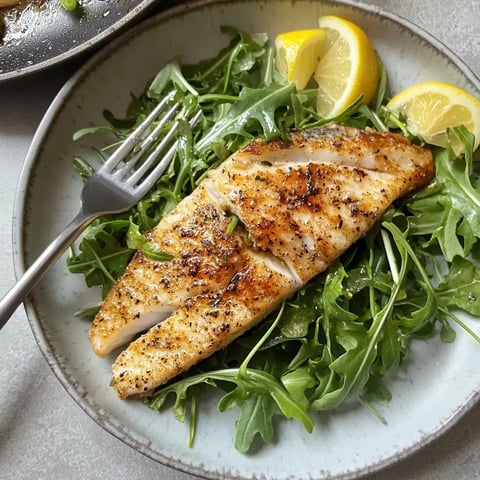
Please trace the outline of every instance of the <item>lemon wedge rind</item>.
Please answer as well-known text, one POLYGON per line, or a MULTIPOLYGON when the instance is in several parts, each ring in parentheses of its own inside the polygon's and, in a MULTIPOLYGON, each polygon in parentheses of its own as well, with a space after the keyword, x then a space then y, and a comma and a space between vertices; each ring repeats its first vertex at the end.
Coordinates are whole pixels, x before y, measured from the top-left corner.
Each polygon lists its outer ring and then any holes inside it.
MULTIPOLYGON (((480 141, 480 101, 472 95, 458 87, 445 82, 431 81, 419 83, 407 88, 396 95, 388 102, 387 108, 392 111, 405 117, 410 132, 419 137, 429 144, 443 147, 447 147, 447 139, 445 134, 448 128, 464 125, 475 136, 474 149, 478 148, 480 141)), ((457 154, 463 152, 463 144, 452 135, 451 140, 453 149, 457 154)))
POLYGON ((279 34, 275 39, 276 57, 276 61, 277 69, 290 81, 295 83, 297 90, 301 90, 305 88, 310 80, 317 66, 319 51, 325 38, 325 31, 320 29, 308 29, 291 31, 279 34))
POLYGON ((368 104, 374 97, 377 87, 379 78, 376 52, 365 31, 355 24, 343 18, 331 15, 319 17, 319 27, 326 30, 326 38, 320 53, 320 59, 314 77, 318 85, 319 90, 317 102, 317 112, 325 118, 333 117, 341 113, 358 98, 362 95, 362 102, 368 104))

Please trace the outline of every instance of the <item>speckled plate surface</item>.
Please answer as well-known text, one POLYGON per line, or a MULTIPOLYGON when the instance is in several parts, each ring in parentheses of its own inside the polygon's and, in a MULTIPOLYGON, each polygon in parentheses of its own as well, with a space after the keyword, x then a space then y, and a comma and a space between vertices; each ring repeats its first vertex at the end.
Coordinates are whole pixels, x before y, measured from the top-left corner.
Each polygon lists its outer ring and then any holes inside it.
MULTIPOLYGON (((188 426, 177 422, 169 410, 159 414, 134 401, 120 401, 109 386, 111 358, 101 359, 93 354, 87 338, 88 324, 73 317, 73 312, 98 300, 99 294, 86 288, 81 277, 68 274, 63 261, 46 277, 27 306, 28 317, 39 346, 59 380, 84 411, 109 432, 149 457, 177 469, 208 478, 225 478, 278 480, 333 479, 357 478, 408 455, 443 432, 478 399, 480 388, 480 349, 473 339, 460 331, 454 344, 444 345, 437 339, 413 343, 410 358, 388 383, 394 399, 380 410, 388 422, 385 426, 360 406, 350 405, 335 412, 317 415, 315 431, 309 435, 294 421, 280 422, 274 442, 247 456, 240 455, 233 447, 235 411, 219 414, 215 401, 201 405, 195 446, 187 449, 188 426)), ((18 274, 76 212, 81 184, 71 167, 72 155, 88 155, 88 137, 77 143, 72 142, 72 133, 82 127, 102 123, 102 109, 107 108, 119 115, 124 113, 131 92, 139 94, 146 83, 172 56, 179 55, 188 62, 211 56, 228 40, 218 32, 221 24, 231 24, 250 32, 265 31, 272 36, 281 31, 299 28, 315 28, 318 15, 333 13, 353 20, 367 31, 385 63, 394 92, 421 80, 445 80, 480 95, 480 82, 451 52, 421 29, 371 7, 345 1, 279 1, 193 2, 164 13, 135 28, 100 52, 65 85, 44 117, 28 154, 18 190, 15 211, 16 266, 18 274)))
POLYGON ((79 54, 103 42, 145 12, 147 8, 154 4, 156 0, 82 0, 76 11, 68 12, 60 4, 58 0, 29 1, 25 0, 25 6, 22 2, 19 7, 0 9, 0 82, 42 70, 79 54))

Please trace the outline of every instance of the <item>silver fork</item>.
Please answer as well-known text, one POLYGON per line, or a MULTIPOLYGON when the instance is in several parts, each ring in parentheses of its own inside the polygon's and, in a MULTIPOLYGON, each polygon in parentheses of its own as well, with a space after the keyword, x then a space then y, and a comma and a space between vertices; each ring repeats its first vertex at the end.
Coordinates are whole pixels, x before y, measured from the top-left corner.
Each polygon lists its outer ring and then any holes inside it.
MULTIPOLYGON (((38 283, 49 269, 93 220, 105 214, 126 211, 138 202, 150 190, 161 175, 165 171, 174 155, 177 142, 172 141, 178 129, 178 121, 174 121, 169 131, 138 168, 134 168, 159 136, 160 132, 178 111, 180 104, 168 105, 174 94, 165 97, 138 127, 125 140, 121 145, 95 173, 86 182, 81 193, 81 206, 78 214, 50 244, 28 269, 22 277, 0 302, 0 329, 4 326, 19 305, 38 283), (153 130, 147 134, 147 130, 165 109, 166 111, 153 130), (159 155, 168 148, 159 163, 153 167, 159 155)), ((200 115, 200 110, 189 122, 192 127, 197 122, 200 115)))

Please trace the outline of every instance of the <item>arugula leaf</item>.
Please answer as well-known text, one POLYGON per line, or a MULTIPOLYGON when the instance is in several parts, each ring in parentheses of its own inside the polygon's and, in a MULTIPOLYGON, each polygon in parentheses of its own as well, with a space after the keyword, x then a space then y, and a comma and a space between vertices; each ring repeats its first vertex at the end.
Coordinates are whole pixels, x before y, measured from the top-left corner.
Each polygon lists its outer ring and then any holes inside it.
MULTIPOLYGON (((342 256, 331 268, 308 283, 290 300, 258 326, 169 385, 159 388, 145 403, 155 410, 171 407, 178 421, 190 421, 189 445, 191 445, 204 393, 209 387, 222 391, 218 410, 239 409, 234 446, 243 453, 250 451, 255 441, 271 442, 275 436, 273 419, 277 416, 297 419, 309 433, 314 428, 311 412, 335 408, 348 399, 355 399, 383 422, 373 403, 389 401, 391 396, 384 379, 399 367, 409 353, 410 342, 438 333, 445 343, 455 339, 454 321, 480 343, 480 338, 454 313, 459 309, 480 317, 480 272, 473 258, 480 258, 480 167, 473 157, 473 137, 461 126, 450 131, 465 145, 465 154, 458 158, 451 148, 434 150, 436 176, 430 185, 393 205, 367 235, 342 256)), ((251 35, 226 26, 223 30, 232 37, 228 45, 213 58, 192 65, 182 65, 177 58, 164 67, 140 95, 134 95, 124 118, 118 118, 105 109, 104 116, 109 125, 82 129, 74 137, 104 133, 116 143, 93 148, 101 161, 150 112, 160 97, 172 90, 186 113, 180 121, 177 151, 167 171, 147 196, 127 213, 100 218, 89 227, 79 245, 69 253, 68 265, 72 272, 84 274, 88 286, 100 285, 105 296, 137 248, 159 261, 171 258, 151 245, 145 233, 186 196, 190 194, 210 170, 253 138, 266 140, 281 137, 292 128, 308 128, 335 121, 360 128, 371 127, 384 131, 389 125, 409 135, 402 117, 393 117, 385 108, 388 92, 388 77, 379 58, 381 78, 372 109, 361 104, 361 97, 335 119, 320 118, 315 110, 316 89, 298 91, 276 71, 274 53, 265 34, 251 35), (202 116, 193 128, 185 120, 200 109, 202 116)), ((84 180, 94 172, 88 160, 76 157, 73 166, 84 180)), ((232 214, 228 232, 233 232, 241 220, 232 214)), ((99 307, 93 306, 79 312, 91 318, 99 307)))
POLYGON ((235 448, 242 453, 247 453, 250 449, 257 434, 261 436, 262 440, 266 443, 272 442, 274 433, 272 422, 273 416, 281 413, 277 405, 270 395, 253 395, 242 400, 239 417, 236 423, 236 427, 235 448))
POLYGON ((281 380, 283 385, 290 395, 296 402, 305 406, 305 407, 309 407, 310 400, 307 392, 317 385, 313 369, 309 366, 305 365, 305 366, 296 368, 282 375, 281 380))
POLYGON ((306 287, 299 292, 296 297, 295 300, 287 305, 285 314, 281 319, 279 326, 281 333, 284 337, 292 339, 306 337, 309 331, 310 327, 317 317, 316 308, 314 304, 314 297, 310 294, 310 288, 306 287))
POLYGON ((279 136, 281 132, 275 120, 275 114, 277 109, 284 106, 290 102, 290 95, 294 89, 294 84, 276 85, 274 84, 262 89, 256 89, 244 88, 239 95, 239 101, 233 105, 220 121, 216 122, 208 133, 203 136, 196 146, 198 151, 202 152, 213 144, 220 142, 229 135, 237 134, 241 135, 246 139, 254 138, 254 135, 246 130, 254 119, 258 122, 262 129, 264 138, 268 140, 279 136))
POLYGON ((174 258, 173 256, 167 253, 162 251, 154 244, 147 239, 144 235, 140 233, 138 225, 132 222, 131 218, 129 228, 127 232, 126 241, 129 248, 133 250, 142 250, 147 257, 153 260, 162 261, 166 261, 170 260, 174 258))
POLYGON ((198 93, 185 78, 177 61, 172 61, 163 68, 152 81, 147 91, 147 95, 151 98, 161 98, 165 91, 171 82, 183 92, 187 91, 193 95, 198 95, 198 93))
POLYGON ((480 269, 467 259, 459 256, 455 257, 447 274, 444 279, 444 281, 440 283, 436 289, 436 294, 439 304, 444 307, 456 307, 476 316, 480 316, 480 269))
POLYGON ((67 262, 67 266, 72 273, 83 273, 88 286, 102 286, 103 297, 108 292, 118 278, 124 271, 134 251, 126 246, 124 239, 129 226, 129 220, 119 220, 106 221, 96 220, 87 228, 78 247, 80 253, 76 254, 75 249, 71 247, 67 262))
POLYGON ((480 192, 473 186, 471 180, 473 139, 463 126, 454 129, 465 141, 465 157, 456 158, 450 150, 437 150, 435 155, 436 177, 436 185, 441 185, 441 189, 432 191, 432 194, 409 202, 408 207, 415 215, 410 220, 417 234, 430 235, 428 243, 430 245, 438 243, 446 260, 451 262, 456 255, 464 257, 470 254, 473 246, 480 237, 480 192))
POLYGON ((103 126, 87 127, 79 130, 74 133, 72 139, 76 141, 88 135, 99 133, 111 133, 118 137, 118 132, 116 128, 106 125, 108 126, 103 126))
POLYGON ((277 378, 283 371, 283 363, 278 355, 269 356, 262 370, 248 368, 249 362, 278 324, 283 312, 283 307, 274 321, 245 358, 238 369, 225 369, 202 373, 178 381, 157 391, 147 403, 150 407, 158 410, 162 407, 169 394, 174 393, 176 397, 174 408, 174 412, 177 419, 184 422, 185 416, 185 403, 188 398, 194 398, 190 388, 203 383, 213 385, 218 381, 232 383, 237 386, 223 396, 218 405, 221 412, 236 407, 240 410, 240 414, 236 426, 236 435, 235 446, 240 452, 245 453, 250 449, 257 434, 266 442, 273 440, 273 432, 272 419, 275 414, 282 414, 288 418, 294 418, 301 422, 306 430, 310 432, 313 428, 313 421, 308 413, 308 402, 297 400, 298 389, 291 389, 291 381, 286 383, 290 390, 277 378), (294 396, 289 392, 293 390, 294 396))
POLYGON ((176 399, 173 410, 178 421, 185 421, 185 405, 189 395, 189 389, 204 383, 210 385, 214 385, 218 382, 234 383, 238 386, 222 398, 219 403, 219 410, 224 411, 235 406, 239 406, 241 419, 237 424, 237 438, 238 446, 244 453, 250 448, 256 434, 260 433, 265 440, 272 438, 271 421, 272 416, 279 411, 288 418, 295 418, 303 424, 306 430, 311 432, 313 428, 313 422, 305 407, 300 405, 291 397, 286 389, 270 374, 266 372, 252 369, 248 369, 245 376, 238 375, 238 369, 228 369, 197 374, 178 381, 157 391, 152 397, 144 400, 149 407, 156 410, 161 409, 170 394, 174 394, 176 399), (255 421, 248 421, 248 415, 255 412, 255 421), (261 412, 268 413, 267 417, 260 416, 261 412))

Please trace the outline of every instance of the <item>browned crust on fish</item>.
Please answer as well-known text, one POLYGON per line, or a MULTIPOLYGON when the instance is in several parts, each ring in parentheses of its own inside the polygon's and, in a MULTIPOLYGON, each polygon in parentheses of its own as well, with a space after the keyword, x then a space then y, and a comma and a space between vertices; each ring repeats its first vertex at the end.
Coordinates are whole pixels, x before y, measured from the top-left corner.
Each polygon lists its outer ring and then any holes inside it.
MULTIPOLYGON (((148 235, 158 249, 173 256, 172 260, 163 262, 149 259, 140 251, 136 252, 125 272, 119 279, 107 296, 89 331, 89 336, 95 352, 100 355, 105 355, 126 341, 121 334, 126 327, 133 328, 130 324, 141 321, 141 316, 146 312, 154 311, 159 305, 169 314, 184 303, 187 298, 209 292, 214 284, 220 289, 228 283, 241 264, 243 253, 243 239, 238 235, 227 234, 230 217, 210 200, 203 187, 199 187, 192 196, 191 203, 185 211, 184 205, 167 216, 148 235)), ((139 330, 144 330, 164 318, 160 318, 139 330)))
POLYGON ((225 346, 257 323, 302 285, 324 270, 350 246, 365 234, 397 198, 428 183, 435 173, 431 151, 411 144, 404 136, 369 129, 363 130, 331 124, 310 130, 292 132, 290 140, 254 141, 211 172, 190 197, 186 198, 150 232, 150 238, 162 250, 175 256, 171 262, 154 262, 137 253, 123 276, 108 296, 90 331, 96 353, 104 354, 112 349, 111 336, 120 341, 124 330, 131 333, 137 315, 143 320, 158 310, 170 308, 165 320, 159 322, 121 352, 113 366, 114 384, 120 398, 152 391, 225 346), (241 224, 233 234, 226 233, 232 212, 240 218, 241 224))
POLYGON ((252 250, 251 255, 247 255, 245 264, 234 276, 228 286, 208 295, 201 295, 188 300, 166 320, 153 327, 146 333, 130 344, 119 356, 113 366, 114 386, 120 398, 125 398, 130 395, 147 393, 176 376, 185 372, 195 364, 223 348, 256 324, 296 290, 298 286, 290 277, 268 267, 252 250))

